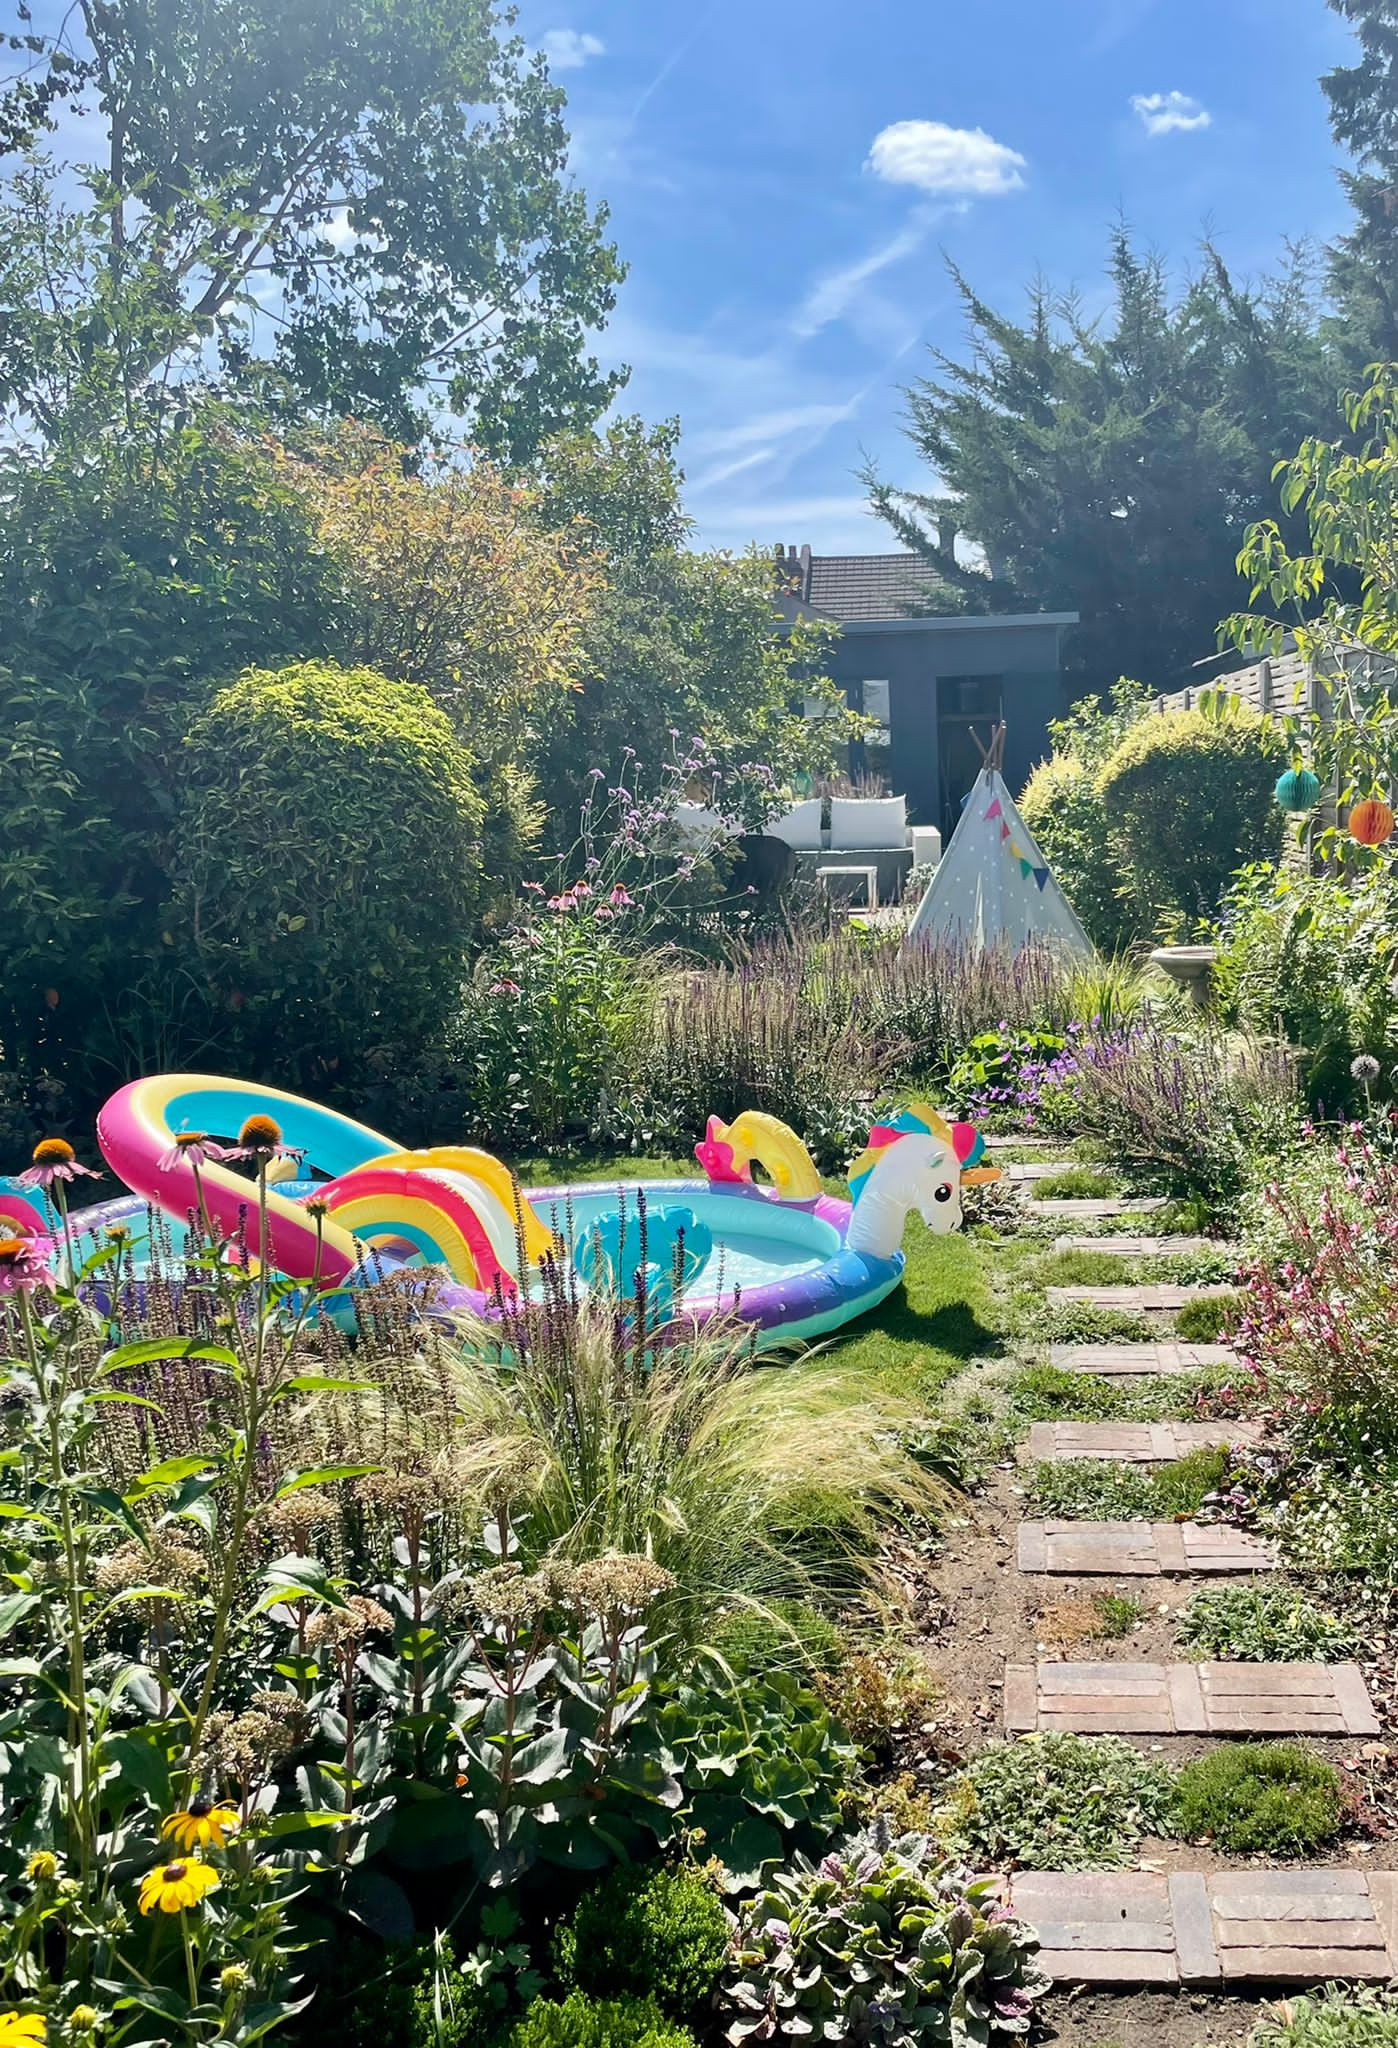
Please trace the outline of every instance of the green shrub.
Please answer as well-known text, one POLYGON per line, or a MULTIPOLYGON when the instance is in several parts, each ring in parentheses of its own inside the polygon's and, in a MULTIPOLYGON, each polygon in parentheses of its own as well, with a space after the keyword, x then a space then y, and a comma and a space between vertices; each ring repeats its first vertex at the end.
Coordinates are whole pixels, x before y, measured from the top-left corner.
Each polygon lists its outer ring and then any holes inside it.
POLYGON ((1230 721, 1211 721, 1198 712, 1174 712, 1142 719, 1124 737, 1099 771, 1097 785, 1105 808, 1111 844, 1153 925, 1165 913, 1191 921, 1215 916, 1232 876, 1244 865, 1272 853, 1280 844, 1282 818, 1273 801, 1273 788, 1284 757, 1283 741, 1255 716, 1241 715, 1230 721))
POLYGON ((253 1060, 303 1084, 350 1071, 378 1046, 401 1056, 440 1026, 456 995, 475 902, 479 808, 466 753, 425 688, 327 664, 305 663, 278 671, 251 670, 219 692, 189 733, 174 844, 170 934, 177 951, 203 975, 253 1060))
POLYGON ((1354 1654, 1354 1635, 1348 1625, 1286 1584, 1213 1586, 1196 1593, 1176 1622, 1179 1642, 1205 1657, 1264 1662, 1306 1661, 1339 1662, 1354 1654))
POLYGON ((993 1914, 994 1881, 969 1882, 952 1864, 930 1864, 925 1839, 910 1835, 887 1847, 867 1835, 824 1857, 817 1870, 805 1865, 782 1873, 743 1909, 721 1998, 733 2018, 728 2040, 758 2038, 775 2043, 877 2039, 883 2048, 913 2048, 958 2037, 989 2043, 1028 2033, 1036 1999, 1049 1985, 1032 1960, 1039 1942, 1023 1922, 993 1914), (878 2034, 869 2026, 877 2006, 878 2034))
POLYGON ((1246 2048, 1398 2048, 1398 2000, 1393 1993, 1366 1986, 1329 1985, 1314 1994, 1290 1998, 1282 2005, 1270 2008, 1249 2035, 1246 2048))
POLYGON ((1393 983, 1398 961, 1398 883, 1390 862, 1342 878, 1330 870, 1314 875, 1267 863, 1253 864, 1238 877, 1225 904, 1215 984, 1216 1000, 1230 1020, 1299 1048, 1299 1077, 1307 1099, 1332 1115, 1393 1097, 1393 1069, 1398 1060, 1398 1000, 1393 983), (1351 1062, 1362 1054, 1378 1059, 1379 1070, 1366 1089, 1351 1073, 1351 1062))
POLYGON ((1120 871, 1107 827, 1107 810, 1092 769, 1074 753, 1056 753, 1035 768, 1018 799, 1019 810, 1090 938, 1103 952, 1115 952, 1141 933, 1140 913, 1119 893, 1120 871))
POLYGON ((562 2001, 536 1999, 506 2038, 506 2048, 693 2048, 694 2037, 685 2029, 667 2021, 653 2001, 629 1997, 597 2002, 580 1992, 574 1992, 562 2001))
POLYGON ((631 1995, 651 1998, 670 2019, 696 2023, 708 2008, 729 1947, 728 1917, 710 1885, 690 1869, 619 1867, 584 1897, 556 1937, 555 1960, 560 1982, 595 1996, 631 1995))
POLYGON ((1175 1785, 1174 1824, 1180 1834, 1192 1839, 1206 1838, 1218 1848, 1237 1854, 1305 1856, 1329 1844, 1340 1830, 1341 1791, 1338 1773, 1325 1759, 1298 1742, 1255 1743, 1231 1743, 1212 1750, 1181 1767, 1175 1785))
POLYGON ((1148 1760, 1133 1745, 1117 1737, 1051 1733, 1031 1735, 985 1749, 953 1784, 936 1820, 937 1831, 950 1850, 982 1867, 1071 1870, 1130 1867, 1142 1834, 1166 1832, 1172 1794, 1169 1770, 1148 1760))

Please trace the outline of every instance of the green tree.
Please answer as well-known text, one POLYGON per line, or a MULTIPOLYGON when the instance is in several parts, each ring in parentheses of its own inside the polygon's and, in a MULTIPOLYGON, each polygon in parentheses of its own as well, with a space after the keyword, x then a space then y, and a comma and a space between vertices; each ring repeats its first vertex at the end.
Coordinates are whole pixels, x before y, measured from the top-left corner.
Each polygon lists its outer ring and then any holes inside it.
POLYGON ((544 435, 595 420, 621 380, 601 374, 584 338, 610 311, 621 270, 598 211, 567 181, 563 96, 519 41, 502 39, 491 0, 77 0, 50 34, 33 32, 23 0, 15 0, 24 74, 0 95, 0 137, 18 157, 0 192, 0 402, 46 434, 88 433, 123 405, 130 411, 156 380, 201 365, 212 341, 229 375, 262 379, 294 406, 377 417, 401 438, 414 439, 420 394, 469 417, 476 441, 515 460, 532 453, 544 435), (65 98, 101 122, 101 162, 86 166, 53 143, 65 98))
MULTIPOLYGON (((1266 600, 1272 609, 1234 612, 1219 626, 1220 641, 1251 656, 1279 654, 1290 639, 1311 666, 1315 701, 1278 709, 1277 724, 1296 761, 1308 761, 1339 805, 1376 795, 1392 799, 1398 787, 1398 551, 1398 364, 1374 365, 1362 391, 1347 393, 1341 402, 1344 436, 1333 440, 1309 437, 1282 470, 1280 495, 1283 512, 1303 518, 1305 540, 1293 548, 1275 519, 1259 520, 1247 531, 1237 569, 1250 580, 1252 604, 1266 600)), ((1363 863, 1361 850, 1347 844, 1346 859, 1363 863)))
POLYGON ((938 373, 908 391, 909 438, 940 479, 942 495, 901 492, 870 475, 874 507, 970 609, 1076 609, 1083 619, 1068 648, 1072 671, 1085 687, 1104 688, 1124 669, 1157 690, 1185 677, 1213 642, 1216 616, 1231 600, 1234 557, 1247 522, 1267 501, 1271 467, 1330 403, 1330 385, 1304 259, 1296 255, 1282 274, 1255 289, 1240 287, 1212 249, 1192 283, 1176 294, 1160 261, 1139 257, 1124 229, 1113 237, 1110 271, 1114 305, 1103 321, 1088 321, 1077 301, 1036 285, 1023 323, 996 312, 954 272, 966 311, 971 349, 965 362, 938 355, 938 373), (937 519, 949 509, 983 553, 984 567, 962 563, 942 544, 937 519))
POLYGON ((1330 7, 1354 27, 1359 43, 1358 62, 1335 67, 1321 79, 1335 139, 1352 154, 1355 165, 1339 174, 1355 214, 1354 226, 1330 248, 1330 281, 1339 316, 1334 323, 1334 343, 1349 373, 1355 377, 1372 361, 1398 358, 1398 165, 1398 4, 1393 0, 1329 0, 1330 7))
POLYGON ((190 720, 219 683, 254 661, 280 661, 316 648, 329 630, 323 559, 307 509, 264 454, 212 413, 178 431, 102 440, 87 454, 64 450, 43 461, 12 447, 0 459, 0 807, 7 822, 0 877, 0 1032, 8 1058, 64 1075, 80 1099, 124 1077, 127 1066, 190 1049, 151 1036, 177 1007, 169 986, 155 1003, 148 977, 161 952, 158 913, 167 890, 165 854, 182 784, 182 742, 190 720))
POLYGON ((333 1074, 343 1084, 377 1055, 408 1059, 446 1019, 459 992, 478 889, 480 805, 464 747, 425 687, 323 663, 301 663, 279 671, 251 670, 220 691, 193 725, 184 746, 171 863, 170 942, 207 986, 227 1032, 253 1065, 318 1086, 333 1074))
POLYGON ((636 418, 622 418, 600 434, 566 437, 547 449, 541 471, 539 516, 552 528, 575 527, 593 540, 607 578, 585 637, 576 691, 556 706, 539 734, 540 782, 559 836, 570 838, 592 767, 617 778, 632 750, 645 748, 654 764, 697 739, 718 778, 718 796, 741 794, 750 825, 775 808, 794 776, 827 765, 851 723, 838 717, 809 721, 802 713, 806 694, 844 707, 820 671, 825 630, 801 624, 789 628, 778 612, 771 559, 755 550, 744 556, 690 551, 677 454, 678 422, 648 427, 636 418))

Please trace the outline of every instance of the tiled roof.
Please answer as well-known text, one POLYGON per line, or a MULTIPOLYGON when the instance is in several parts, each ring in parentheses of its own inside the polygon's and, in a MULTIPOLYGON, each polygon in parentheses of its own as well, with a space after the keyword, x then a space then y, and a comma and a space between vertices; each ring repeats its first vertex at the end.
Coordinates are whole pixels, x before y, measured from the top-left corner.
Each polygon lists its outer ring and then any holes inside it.
POLYGON ((838 620, 873 621, 904 618, 935 610, 940 587, 934 570, 917 555, 901 552, 881 555, 811 556, 806 600, 816 611, 838 620))

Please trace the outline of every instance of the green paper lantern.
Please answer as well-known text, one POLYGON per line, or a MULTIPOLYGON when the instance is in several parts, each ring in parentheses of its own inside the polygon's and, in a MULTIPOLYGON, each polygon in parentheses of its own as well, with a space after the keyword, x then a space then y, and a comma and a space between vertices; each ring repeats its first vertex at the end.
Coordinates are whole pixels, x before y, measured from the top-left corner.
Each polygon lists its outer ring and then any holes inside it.
POLYGON ((1314 773, 1303 767, 1290 769, 1282 774, 1275 785, 1275 799, 1282 809, 1290 813, 1305 813, 1313 809, 1320 795, 1320 782, 1314 773))

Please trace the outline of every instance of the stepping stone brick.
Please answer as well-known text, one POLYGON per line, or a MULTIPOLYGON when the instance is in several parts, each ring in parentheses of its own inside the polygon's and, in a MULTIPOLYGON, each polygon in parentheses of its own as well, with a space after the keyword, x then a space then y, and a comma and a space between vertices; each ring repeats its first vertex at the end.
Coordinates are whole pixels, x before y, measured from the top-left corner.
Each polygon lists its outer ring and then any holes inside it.
POLYGON ((1018 1540, 1018 1566, 1022 1572, 1058 1575, 1149 1576, 1178 1574, 1217 1575, 1277 1569, 1276 1549, 1256 1536, 1222 1523, 1053 1520, 1021 1523, 1018 1540))
POLYGON ((1262 1984, 1316 1984, 1324 1981, 1385 1982, 1398 1971, 1398 1873, 1344 1869, 1289 1869, 1159 1873, 1017 1873, 1009 1884, 1009 1905, 1040 1932, 1040 1964, 1059 1982, 1130 1988, 1150 1984, 1214 1990, 1262 1984))
POLYGON ((1108 1460, 1127 1463, 1169 1463, 1196 1450, 1219 1445, 1247 1445, 1261 1440, 1262 1425, 1237 1419, 1201 1423, 1171 1422, 1141 1423, 1085 1423, 1069 1421, 1036 1422, 1030 1426, 1023 1453, 1031 1460, 1048 1462, 1073 1459, 1108 1460))
POLYGON ((1241 1255, 1241 1247, 1196 1235, 1164 1236, 1144 1236, 1110 1233, 1103 1236, 1065 1235, 1055 1240, 1053 1248, 1057 1252, 1070 1251, 1101 1252, 1123 1257, 1152 1258, 1207 1251, 1231 1255, 1235 1262, 1241 1255))
POLYGON ((1148 1285, 1126 1286, 1066 1286, 1050 1287, 1045 1290, 1048 1301, 1053 1305, 1082 1304, 1131 1312, 1174 1312, 1193 1300, 1230 1295, 1235 1291, 1223 1283, 1208 1284, 1163 1282, 1148 1285))
POLYGON ((1027 1216, 1047 1221, 1104 1220, 1126 1216, 1145 1216, 1165 1209, 1169 1204, 1164 1196, 1144 1198, 1065 1197, 1055 1198, 1026 1197, 1023 1203, 1023 1211, 1027 1216))
POLYGON ((1011 1182, 1026 1184, 1058 1176, 1066 1172, 1080 1170, 1080 1162, 1060 1159, 1056 1161, 1041 1161, 1009 1163, 1002 1170, 1004 1179, 1011 1182))
POLYGON ((1051 1662, 1007 1666, 1004 1684, 1004 1718, 1007 1732, 1049 1731, 1173 1735, 1288 1734, 1346 1736, 1377 1734, 1380 1728, 1357 1664, 1270 1663, 1256 1664, 1215 1662, 1167 1664, 1121 1660, 1108 1662, 1051 1662))
POLYGON ((983 1137, 985 1146, 989 1150, 1046 1150, 1062 1144, 1061 1140, 1038 1135, 1021 1135, 996 1134, 983 1137))
POLYGON ((1226 1345, 1162 1341, 1158 1343, 1120 1344, 1051 1344, 1049 1355, 1051 1365, 1060 1370, 1120 1379, 1163 1374, 1175 1374, 1237 1364, 1236 1354, 1226 1345))

